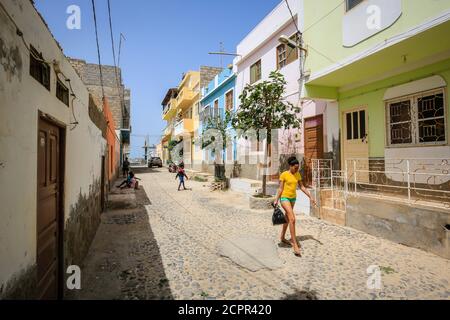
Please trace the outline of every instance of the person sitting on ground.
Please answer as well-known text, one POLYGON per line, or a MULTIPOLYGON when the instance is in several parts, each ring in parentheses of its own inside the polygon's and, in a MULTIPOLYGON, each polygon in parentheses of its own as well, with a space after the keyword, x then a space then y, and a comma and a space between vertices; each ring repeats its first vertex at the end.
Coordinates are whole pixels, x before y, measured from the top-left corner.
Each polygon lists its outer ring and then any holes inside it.
POLYGON ((138 180, 142 180, 138 178, 134 175, 135 174, 131 172, 132 176, 130 183, 129 189, 130 188, 135 189, 135 190, 139 190, 139 184, 138 180))
POLYGON ((131 178, 131 176, 132 172, 129 172, 127 176, 127 179, 125 180, 119 185, 116 187, 122 189, 130 185, 131 183, 132 176, 131 178))
POLYGON ((139 184, 137 180, 142 180, 138 178, 137 178, 134 173, 130 171, 126 180, 125 180, 118 186, 116 187, 119 188, 123 189, 126 188, 132 188, 138 190, 139 188, 139 184))
POLYGON ((179 178, 180 182, 178 188, 178 190, 179 192, 182 185, 185 191, 186 190, 188 189, 185 186, 184 178, 189 179, 184 170, 184 165, 182 162, 180 165, 176 176, 175 179, 179 178))

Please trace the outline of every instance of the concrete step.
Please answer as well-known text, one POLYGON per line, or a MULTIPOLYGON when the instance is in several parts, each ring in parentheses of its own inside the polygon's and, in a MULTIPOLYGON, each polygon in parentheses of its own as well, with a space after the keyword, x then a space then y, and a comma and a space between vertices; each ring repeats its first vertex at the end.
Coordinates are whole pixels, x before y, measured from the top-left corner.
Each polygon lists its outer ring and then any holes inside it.
POLYGON ((242 178, 232 178, 234 179, 230 179, 230 189, 233 191, 242 193, 250 195, 258 193, 258 191, 261 187, 261 182, 254 180, 242 178))
MULTIPOLYGON (((243 178, 234 178, 230 180, 230 189, 233 191, 239 192, 250 195, 254 194, 261 193, 262 189, 262 181, 243 178)), ((278 183, 274 182, 267 182, 266 187, 267 185, 267 195, 275 195, 278 188, 278 183)))
MULTIPOLYGON (((131 192, 123 193, 112 193, 108 195, 107 207, 109 210, 113 210, 132 209, 137 208, 137 200, 134 191, 135 190, 129 189, 128 190, 133 191, 131 194, 131 192)), ((127 190, 126 188, 122 190, 127 190)))
POLYGON ((332 223, 337 225, 344 226, 346 225, 346 215, 345 211, 339 210, 333 208, 327 207, 321 207, 320 210, 320 217, 321 219, 332 223))
POLYGON ((333 208, 338 210, 345 211, 345 204, 344 199, 336 199, 328 198, 326 199, 322 199, 322 201, 321 205, 324 207, 333 208))

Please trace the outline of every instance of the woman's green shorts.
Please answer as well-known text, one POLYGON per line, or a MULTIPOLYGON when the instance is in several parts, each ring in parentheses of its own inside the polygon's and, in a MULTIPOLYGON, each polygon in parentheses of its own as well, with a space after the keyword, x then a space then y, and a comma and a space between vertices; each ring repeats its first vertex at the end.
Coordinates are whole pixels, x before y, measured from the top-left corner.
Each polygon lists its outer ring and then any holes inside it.
POLYGON ((294 203, 296 202, 296 198, 287 198, 283 197, 279 200, 281 200, 281 202, 287 202, 294 203))

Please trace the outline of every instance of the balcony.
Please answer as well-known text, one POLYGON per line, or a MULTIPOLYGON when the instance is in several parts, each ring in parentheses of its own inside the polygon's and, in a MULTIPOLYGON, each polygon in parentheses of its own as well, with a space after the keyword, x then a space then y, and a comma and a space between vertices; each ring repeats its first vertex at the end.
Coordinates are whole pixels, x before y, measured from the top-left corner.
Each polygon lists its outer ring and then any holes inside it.
POLYGON ((190 106, 194 103, 197 93, 192 90, 188 88, 183 88, 178 95, 177 100, 177 108, 180 109, 184 109, 190 106))
POLYGON ((193 120, 191 119, 183 119, 175 125, 174 130, 174 136, 179 136, 183 134, 184 133, 190 133, 194 131, 193 124, 193 120))
POLYGON ((130 120, 129 118, 125 118, 125 116, 122 120, 122 129, 126 129, 126 130, 130 129, 130 120))
POLYGON ((168 138, 172 135, 174 128, 174 126, 173 125, 169 125, 164 129, 163 130, 163 140, 164 140, 168 138))
POLYGON ((211 119, 218 118, 223 119, 224 113, 224 109, 222 108, 215 108, 207 107, 201 112, 200 116, 200 120, 203 124, 207 124, 208 120, 211 119))
POLYGON ((174 98, 173 97, 165 107, 164 106, 163 113, 163 117, 162 115, 163 120, 167 121, 171 119, 176 115, 177 105, 177 100, 174 98))
POLYGON ((122 144, 124 144, 129 145, 130 143, 130 131, 128 130, 123 130, 122 128, 121 133, 121 140, 122 144))

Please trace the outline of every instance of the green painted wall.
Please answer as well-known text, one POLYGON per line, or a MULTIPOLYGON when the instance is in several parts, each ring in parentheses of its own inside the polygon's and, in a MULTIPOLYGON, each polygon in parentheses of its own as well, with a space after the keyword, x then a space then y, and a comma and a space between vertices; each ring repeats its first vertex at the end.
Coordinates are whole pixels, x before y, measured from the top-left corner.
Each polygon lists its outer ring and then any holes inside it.
MULTIPOLYGON (((414 71, 405 73, 397 76, 352 90, 339 94, 339 102, 340 116, 342 119, 342 112, 360 106, 367 106, 369 119, 369 157, 384 157, 386 128, 385 121, 384 103, 383 98, 385 93, 388 88, 424 78, 435 75, 439 75, 443 77, 447 83, 447 125, 450 125, 450 100, 448 96, 448 89, 450 82, 450 59, 414 71)), ((450 129, 447 126, 447 131, 450 129)))
POLYGON ((306 60, 306 68, 315 72, 319 71, 335 63, 380 43, 386 39, 404 32, 445 11, 450 9, 450 0, 402 0, 402 7, 403 14, 392 26, 351 48, 345 48, 342 44, 342 22, 345 11, 345 1, 339 0, 304 0, 304 28, 305 26, 304 38, 306 45, 310 46, 308 57, 306 60), (337 7, 339 7, 325 18, 323 17, 337 7), (324 55, 316 53, 318 51, 324 55))

